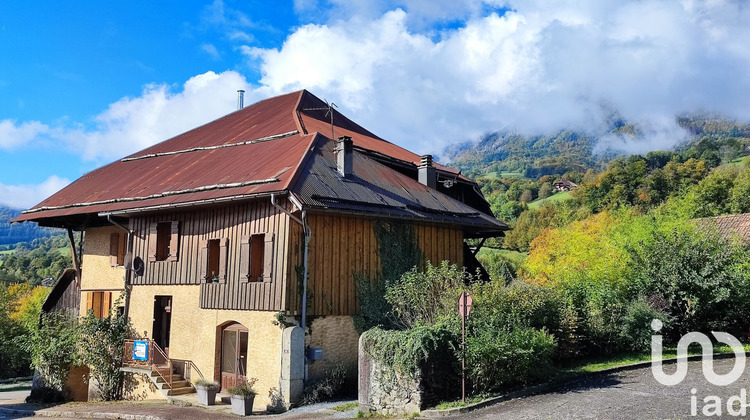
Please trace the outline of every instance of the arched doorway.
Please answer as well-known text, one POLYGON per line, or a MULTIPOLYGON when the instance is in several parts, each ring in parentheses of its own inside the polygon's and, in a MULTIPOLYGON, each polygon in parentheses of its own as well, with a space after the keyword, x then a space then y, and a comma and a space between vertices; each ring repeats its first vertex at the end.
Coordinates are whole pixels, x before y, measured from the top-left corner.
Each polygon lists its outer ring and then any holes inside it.
POLYGON ((240 323, 230 323, 221 329, 218 339, 218 343, 220 347, 220 382, 223 390, 246 381, 247 367, 248 329, 240 323))

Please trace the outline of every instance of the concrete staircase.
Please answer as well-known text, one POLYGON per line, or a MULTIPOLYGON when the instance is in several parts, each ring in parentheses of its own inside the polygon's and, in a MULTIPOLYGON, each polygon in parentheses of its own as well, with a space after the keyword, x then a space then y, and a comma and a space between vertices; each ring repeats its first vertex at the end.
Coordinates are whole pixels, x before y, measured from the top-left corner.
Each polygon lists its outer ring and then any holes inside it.
POLYGON ((168 377, 170 367, 153 366, 149 373, 149 377, 156 387, 166 396, 182 395, 196 392, 194 386, 188 381, 184 379, 182 375, 172 372, 172 385, 171 389, 164 378, 168 377))

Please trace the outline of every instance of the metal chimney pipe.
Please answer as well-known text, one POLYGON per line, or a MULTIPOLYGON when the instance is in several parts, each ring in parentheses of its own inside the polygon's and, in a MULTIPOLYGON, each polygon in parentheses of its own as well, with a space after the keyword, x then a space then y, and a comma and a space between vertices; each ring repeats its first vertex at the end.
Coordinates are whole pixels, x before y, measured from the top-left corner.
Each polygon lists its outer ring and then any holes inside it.
POLYGON ((341 176, 348 178, 352 176, 353 172, 353 142, 351 137, 347 136, 341 136, 336 143, 336 145, 334 150, 337 156, 337 169, 341 176))
POLYGON ((241 89, 237 91, 238 93, 238 110, 240 110, 244 108, 244 90, 241 89))
POLYGON ((432 155, 421 155, 420 158, 420 162, 418 166, 418 181, 432 189, 436 189, 436 173, 435 168, 432 161, 432 155))

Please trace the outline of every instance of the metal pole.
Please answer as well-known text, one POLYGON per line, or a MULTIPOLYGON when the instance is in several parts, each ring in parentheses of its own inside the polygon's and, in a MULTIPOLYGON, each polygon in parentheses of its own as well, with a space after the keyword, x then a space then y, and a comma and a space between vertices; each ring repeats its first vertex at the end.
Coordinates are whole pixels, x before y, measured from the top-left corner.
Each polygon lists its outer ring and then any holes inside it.
POLYGON ((466 293, 462 293, 461 297, 462 301, 463 310, 461 315, 462 317, 462 347, 461 345, 462 351, 462 403, 465 403, 465 332, 466 310, 466 293))

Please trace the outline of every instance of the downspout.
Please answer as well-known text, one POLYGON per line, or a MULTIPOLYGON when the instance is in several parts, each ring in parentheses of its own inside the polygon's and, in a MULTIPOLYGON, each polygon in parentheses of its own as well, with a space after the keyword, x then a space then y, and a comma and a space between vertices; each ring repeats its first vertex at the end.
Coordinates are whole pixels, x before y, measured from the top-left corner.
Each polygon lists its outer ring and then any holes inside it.
POLYGON ((124 284, 125 298, 123 315, 125 320, 127 320, 129 315, 130 295, 130 279, 132 268, 132 231, 113 220, 111 215, 107 214, 107 220, 113 225, 127 232, 126 247, 126 256, 131 255, 131 260, 128 264, 126 260, 125 269, 124 284))
MULTIPOLYGON (((301 319, 301 326, 304 335, 306 332, 307 300, 308 270, 308 251, 311 235, 311 231, 307 223, 307 213, 299 202, 291 195, 288 196, 289 201, 293 203, 301 212, 301 220, 295 216, 290 212, 277 204, 275 200, 275 194, 271 194, 271 204, 286 214, 291 218, 302 225, 304 234, 303 253, 303 281, 301 319)), ((308 358, 304 357, 304 365, 303 382, 307 382, 308 378, 308 358)))

